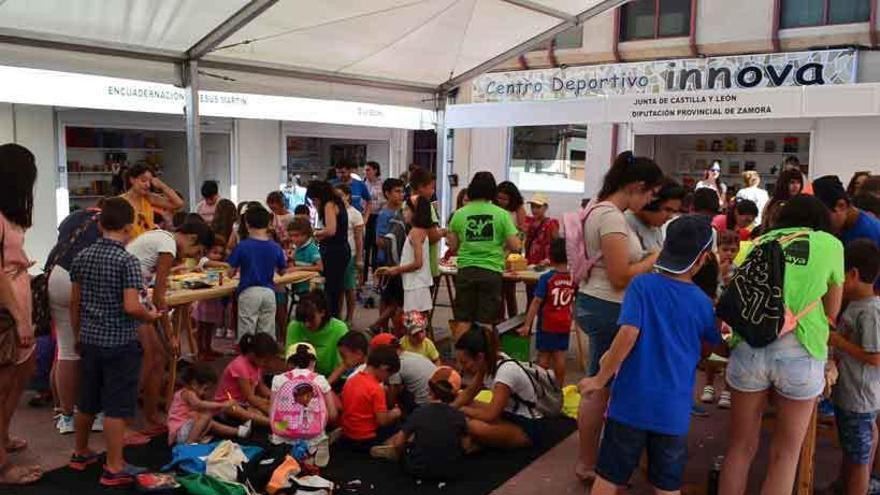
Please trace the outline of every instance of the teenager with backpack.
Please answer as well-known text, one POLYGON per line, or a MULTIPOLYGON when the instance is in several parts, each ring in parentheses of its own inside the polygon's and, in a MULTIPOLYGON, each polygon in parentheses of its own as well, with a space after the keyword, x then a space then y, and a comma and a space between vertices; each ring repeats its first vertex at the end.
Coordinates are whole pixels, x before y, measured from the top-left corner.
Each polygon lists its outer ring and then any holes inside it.
MULTIPOLYGON (((590 202, 585 209, 565 216, 566 248, 573 284, 579 286, 575 309, 577 324, 588 335, 590 352, 588 376, 595 376, 599 370, 599 361, 609 348, 617 333, 624 291, 635 276, 651 271, 659 252, 645 252, 637 235, 629 225, 624 212, 628 210, 637 213, 653 200, 655 190, 661 183, 663 175, 661 170, 651 158, 636 157, 629 151, 618 156, 604 178, 603 185, 596 199, 590 202)), ((609 396, 608 387, 583 398, 579 408, 578 422, 580 442, 580 453, 575 473, 583 480, 594 479, 600 437, 609 396)))
POLYGON ((562 392, 549 371, 529 363, 520 363, 499 352, 497 338, 491 330, 475 325, 459 337, 455 344, 456 356, 461 368, 473 377, 469 386, 460 394, 453 404, 468 417, 468 432, 474 442, 480 445, 500 449, 511 449, 541 445, 546 419, 561 414, 562 406, 562 392), (473 404, 477 394, 482 388, 492 391, 492 401, 487 405, 473 404))
POLYGON ((799 194, 787 201, 776 216, 770 232, 756 239, 746 254, 746 259, 719 300, 717 315, 732 327, 731 352, 726 378, 732 393, 732 405, 728 447, 721 472, 719 488, 722 495, 740 495, 745 493, 750 465, 759 446, 762 419, 768 400, 772 400, 778 420, 771 439, 769 462, 761 493, 790 493, 794 483, 799 456, 817 399, 825 387, 824 367, 828 356, 829 321, 835 321, 841 307, 844 266, 843 245, 829 231, 831 226, 829 211, 817 198, 799 194))

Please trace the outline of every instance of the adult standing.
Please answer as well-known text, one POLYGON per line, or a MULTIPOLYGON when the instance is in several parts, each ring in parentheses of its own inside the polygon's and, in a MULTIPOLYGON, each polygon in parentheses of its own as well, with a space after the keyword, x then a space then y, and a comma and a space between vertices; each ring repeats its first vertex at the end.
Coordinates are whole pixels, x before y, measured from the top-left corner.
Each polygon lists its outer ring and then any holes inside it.
POLYGON ((336 168, 337 174, 336 179, 330 182, 333 187, 342 184, 348 185, 351 190, 351 203, 365 218, 369 216, 371 209, 370 203, 372 199, 371 193, 365 183, 352 177, 352 172, 356 167, 351 161, 344 161, 336 168))
POLYGON ((196 212, 204 221, 206 223, 210 225, 213 221, 218 203, 220 199, 218 182, 214 180, 207 180, 202 183, 201 190, 202 200, 196 205, 196 212))
POLYGON ((778 176, 773 195, 772 196, 762 212, 762 221, 761 226, 764 231, 768 230, 775 221, 775 217, 788 200, 798 195, 803 191, 804 185, 804 181, 803 176, 799 170, 787 169, 781 172, 778 176))
POLYGON ((725 205, 725 201, 727 190, 727 186, 721 179, 721 166, 720 162, 716 160, 712 164, 705 172, 703 179, 697 182, 695 189, 708 188, 712 189, 719 195, 719 207, 723 209, 725 205))
MULTIPOLYGON (((595 201, 590 205, 584 224, 585 248, 591 258, 598 259, 586 279, 581 281, 576 303, 575 315, 579 326, 587 335, 590 343, 590 360, 588 376, 595 376, 599 369, 599 360, 609 348, 616 335, 623 294, 631 279, 640 274, 650 272, 660 252, 645 253, 639 238, 629 225, 624 214, 627 209, 637 213, 653 200, 654 191, 662 182, 662 171, 654 161, 645 157, 636 157, 629 151, 618 156, 604 178, 602 187, 595 201)), ((609 392, 607 388, 582 399, 579 410, 578 421, 580 441, 580 455, 576 473, 581 479, 593 479, 609 392)))
POLYGON ((20 451, 28 446, 26 441, 10 437, 10 424, 28 380, 35 368, 34 351, 34 333, 32 324, 30 276, 27 271, 31 263, 24 249, 25 232, 32 224, 32 215, 34 200, 33 189, 37 173, 34 156, 30 151, 19 145, 10 143, 0 146, 0 245, 0 265, 0 305, 8 316, 0 327, 3 334, 14 332, 16 338, 2 340, 6 345, 15 347, 2 349, 3 354, 11 357, 11 361, 0 365, 0 484, 28 484, 39 480, 42 475, 42 468, 36 465, 26 466, 12 466, 8 458, 10 452, 20 451))
POLYGON ((131 204, 135 211, 135 219, 132 229, 131 238, 134 239, 143 233, 156 228, 154 217, 155 213, 154 208, 174 213, 184 206, 184 202, 176 192, 155 175, 149 165, 138 163, 128 169, 125 175, 127 191, 120 196, 125 199, 131 204), (153 192, 154 187, 159 193, 153 192))
MULTIPOLYGON (((528 231, 528 217, 525 210, 524 199, 521 193, 515 184, 509 180, 498 184, 495 200, 495 204, 509 212, 512 221, 520 234, 528 231)), ((511 318, 519 314, 516 295, 517 282, 509 281, 504 281, 502 287, 502 295, 507 311, 507 317, 511 318)), ((503 320, 504 314, 501 315, 503 320)))
POLYGON ((69 272, 74 257, 83 249, 97 241, 102 236, 97 222, 100 214, 100 202, 94 207, 75 211, 63 220, 58 229, 58 240, 47 258, 55 264, 49 275, 48 292, 51 314, 57 341, 57 358, 54 374, 54 384, 61 410, 56 426, 60 434, 69 434, 74 432, 74 408, 78 395, 80 370, 79 366, 80 356, 76 349, 76 344, 70 319, 70 302, 72 287, 69 272))
POLYGON ((760 225, 762 220, 761 215, 766 205, 769 201, 769 194, 760 185, 761 180, 758 172, 754 170, 744 171, 742 176, 745 186, 737 191, 736 198, 739 199, 752 201, 757 207, 758 211, 758 215, 755 221, 760 225))
POLYGON ((455 280, 456 294, 454 317, 459 322, 478 322, 490 325, 496 324, 501 310, 501 300, 503 277, 505 266, 505 250, 518 251, 521 245, 517 229, 507 211, 491 203, 496 198, 497 188, 493 174, 484 171, 475 173, 468 187, 469 204, 456 211, 450 222, 447 237, 447 245, 458 252, 458 273, 455 280))
POLYGON ((371 272, 370 269, 376 267, 375 256, 377 251, 376 240, 376 223, 379 212, 384 208, 385 200, 382 188, 381 169, 380 165, 374 161, 368 161, 365 166, 365 178, 364 182, 370 194, 369 214, 367 216, 365 231, 364 246, 365 250, 364 255, 364 271, 363 275, 365 283, 371 272))
POLYGON ((308 185, 307 196, 317 209, 319 220, 324 227, 315 231, 314 236, 318 240, 324 269, 325 290, 331 317, 340 318, 340 303, 344 290, 345 272, 352 254, 349 246, 347 233, 348 217, 345 204, 330 183, 322 181, 314 181, 308 185))
POLYGON ((783 298, 786 309, 797 315, 802 314, 793 331, 762 348, 753 348, 738 336, 735 329, 726 377, 732 396, 729 443, 721 473, 719 494, 738 495, 745 493, 750 464, 759 446, 762 417, 768 401, 772 401, 777 417, 785 419, 778 422, 771 438, 769 462, 761 493, 791 493, 793 486, 800 452, 817 398, 825 387, 824 366, 828 356, 829 321, 835 321, 841 306, 844 275, 843 244, 830 233, 830 218, 828 210, 818 199, 805 195, 798 195, 788 201, 780 210, 771 231, 756 240, 755 244, 795 234, 800 236, 783 242, 783 249, 793 255, 786 257, 783 287, 783 298))

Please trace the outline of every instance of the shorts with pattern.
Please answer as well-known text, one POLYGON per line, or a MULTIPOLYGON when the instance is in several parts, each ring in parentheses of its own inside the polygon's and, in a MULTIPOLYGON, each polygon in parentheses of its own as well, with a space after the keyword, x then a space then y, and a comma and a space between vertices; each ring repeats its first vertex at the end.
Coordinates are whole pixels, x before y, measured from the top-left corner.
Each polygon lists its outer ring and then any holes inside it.
POLYGON ((873 429, 877 415, 877 411, 864 413, 848 411, 835 406, 835 419, 838 431, 840 444, 846 458, 850 463, 858 465, 872 464, 873 429))

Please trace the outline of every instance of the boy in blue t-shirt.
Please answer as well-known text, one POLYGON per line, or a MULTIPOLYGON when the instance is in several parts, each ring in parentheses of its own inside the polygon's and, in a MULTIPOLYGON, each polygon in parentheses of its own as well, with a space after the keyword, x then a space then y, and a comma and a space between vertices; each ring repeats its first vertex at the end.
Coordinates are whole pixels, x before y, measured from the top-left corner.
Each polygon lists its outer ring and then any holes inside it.
POLYGON ((267 209, 254 207, 246 209, 244 220, 248 230, 248 238, 241 241, 235 248, 227 261, 231 267, 229 274, 231 278, 237 272, 241 273, 237 289, 238 299, 238 339, 247 334, 253 334, 259 331, 275 336, 275 325, 276 303, 274 276, 276 272, 281 273, 286 269, 286 258, 281 246, 270 238, 268 231, 271 215, 267 209))
MULTIPOLYGON (((294 247, 293 255, 291 259, 297 271, 311 271, 319 273, 323 271, 323 265, 319 249, 313 238, 313 231, 310 222, 308 218, 296 217, 288 227, 289 234, 294 247)), ((293 285, 294 294, 301 295, 309 292, 309 282, 301 282, 293 285)))
POLYGON ((726 354, 721 348, 722 340, 717 327, 711 300, 692 280, 693 275, 701 268, 711 250, 714 237, 712 228, 707 219, 694 215, 679 217, 669 225, 663 249, 655 265, 658 272, 639 276, 632 280, 625 294, 619 319, 620 329, 607 353, 601 359, 597 376, 583 379, 579 386, 582 396, 601 390, 614 377, 592 495, 611 495, 627 484, 643 453, 647 449, 650 482, 656 490, 675 492, 681 489, 683 472, 687 459, 687 443, 696 367, 703 353, 701 344, 705 342, 719 346, 714 352, 726 354))
POLYGON ((540 277, 535 287, 534 296, 527 312, 524 324, 519 330, 520 335, 527 336, 537 315, 538 322, 536 330, 536 348, 538 352, 538 364, 545 369, 553 369, 558 385, 563 385, 565 378, 565 360, 569 345, 572 322, 572 303, 575 292, 568 267, 564 239, 558 238, 550 242, 549 259, 554 267, 540 277))

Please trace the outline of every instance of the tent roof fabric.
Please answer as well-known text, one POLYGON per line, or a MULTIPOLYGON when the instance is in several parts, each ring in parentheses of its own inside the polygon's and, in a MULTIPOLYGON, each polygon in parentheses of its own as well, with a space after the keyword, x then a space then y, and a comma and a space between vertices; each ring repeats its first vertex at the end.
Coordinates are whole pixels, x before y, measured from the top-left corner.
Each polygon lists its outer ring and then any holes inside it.
POLYGON ((198 56, 203 68, 244 72, 259 71, 276 76, 305 77, 334 83, 361 82, 384 89, 431 93, 448 83, 483 68, 500 56, 508 56, 514 48, 528 49, 529 42, 584 21, 579 16, 591 9, 601 11, 620 5, 628 0, 210 0, 131 0, 109 2, 105 0, 0 0, 0 43, 68 49, 110 55, 175 62, 198 56))

